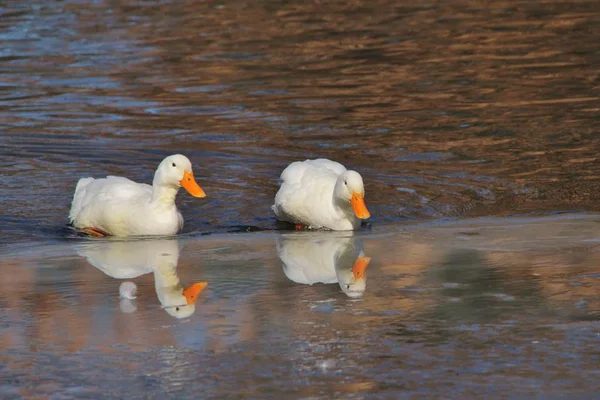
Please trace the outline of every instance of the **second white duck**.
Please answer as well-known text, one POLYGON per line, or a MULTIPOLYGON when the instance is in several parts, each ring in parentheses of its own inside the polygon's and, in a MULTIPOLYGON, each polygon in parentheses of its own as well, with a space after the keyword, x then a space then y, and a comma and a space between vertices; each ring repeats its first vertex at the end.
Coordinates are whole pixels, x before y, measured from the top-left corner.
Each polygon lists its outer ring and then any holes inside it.
POLYGON ((360 228, 361 220, 371 217, 364 201, 365 192, 362 177, 358 172, 346 169, 342 164, 326 159, 316 159, 295 162, 291 163, 281 174, 281 186, 276 196, 272 209, 279 220, 295 224, 299 227, 304 227, 316 229, 322 228, 334 230, 353 230, 360 228))

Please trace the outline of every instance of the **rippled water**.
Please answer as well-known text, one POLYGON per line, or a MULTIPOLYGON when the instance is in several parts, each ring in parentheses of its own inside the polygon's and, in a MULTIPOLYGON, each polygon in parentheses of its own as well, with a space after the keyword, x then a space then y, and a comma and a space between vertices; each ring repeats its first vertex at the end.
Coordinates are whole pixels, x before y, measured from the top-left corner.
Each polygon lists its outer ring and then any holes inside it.
POLYGON ((478 223, 448 222, 464 218, 599 210, 600 48, 597 41, 600 12, 595 1, 389 2, 177 1, 6 1, 0 4, 0 345, 0 392, 5 399, 45 394, 61 397, 216 397, 416 397, 549 397, 561 394, 592 396, 598 392, 597 216, 584 214, 546 220, 482 220, 478 223), (85 240, 65 225, 75 182, 82 176, 122 175, 148 184, 163 156, 186 153, 208 198, 198 200, 182 192, 177 199, 186 221, 181 237, 148 242, 85 240), (371 225, 356 236, 281 232, 270 211, 280 172, 292 160, 328 157, 359 171, 365 180, 371 225), (189 315, 178 319, 155 278, 157 265, 171 265, 183 287, 199 280, 210 283, 189 315), (356 282, 354 263, 360 256, 371 257, 365 281, 356 282), (138 299, 119 299, 119 284, 132 281, 138 286, 138 299), (311 261, 297 261, 301 254, 312 254, 311 261))
POLYGON ((570 209, 597 209, 599 101, 598 90, 600 57, 595 32, 600 15, 594 1, 562 2, 496 1, 478 5, 453 1, 415 5, 387 1, 347 3, 217 2, 188 3, 175 1, 6 2, 0 11, 0 93, 2 193, 2 241, 61 237, 75 181, 82 176, 116 174, 147 182, 163 156, 181 151, 190 157, 209 198, 199 201, 180 195, 187 222, 186 231, 221 231, 240 225, 273 228, 270 208, 280 171, 291 161, 311 157, 332 157, 363 174, 374 224, 380 225, 421 218, 570 209))

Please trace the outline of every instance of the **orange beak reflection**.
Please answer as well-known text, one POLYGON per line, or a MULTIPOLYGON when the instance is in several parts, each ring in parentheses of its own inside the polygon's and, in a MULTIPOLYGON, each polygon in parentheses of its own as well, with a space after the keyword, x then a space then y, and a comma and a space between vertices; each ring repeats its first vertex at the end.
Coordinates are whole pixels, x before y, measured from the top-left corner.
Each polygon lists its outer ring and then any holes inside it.
POLYGON ((371 260, 371 258, 367 257, 359 257, 355 262, 352 268, 355 280, 361 279, 365 277, 365 272, 367 267, 371 260))
POLYGON ((350 202, 352 206, 354 212, 357 218, 366 219, 370 217, 370 214, 366 207, 364 202, 363 195, 353 191, 350 202))
POLYGON ((198 198, 202 198, 206 197, 206 194, 198 184, 195 179, 192 172, 185 171, 183 177, 180 182, 181 186, 185 188, 191 195, 198 198))
POLYGON ((188 305, 195 304, 198 298, 198 295, 207 287, 208 283, 206 282, 198 282, 191 285, 187 288, 183 290, 183 294, 185 297, 188 305))

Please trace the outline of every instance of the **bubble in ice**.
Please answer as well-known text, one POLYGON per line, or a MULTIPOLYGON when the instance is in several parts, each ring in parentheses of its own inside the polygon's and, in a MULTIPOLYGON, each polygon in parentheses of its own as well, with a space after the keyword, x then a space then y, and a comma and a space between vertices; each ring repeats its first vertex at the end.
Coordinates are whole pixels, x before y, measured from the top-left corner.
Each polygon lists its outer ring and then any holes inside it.
POLYGON ((137 307, 134 300, 122 298, 120 301, 120 310, 124 313, 132 313, 136 311, 137 307))
POLYGON ((136 298, 137 288, 136 284, 132 282, 128 281, 121 283, 121 284, 119 288, 120 297, 122 298, 129 299, 134 299, 136 298))

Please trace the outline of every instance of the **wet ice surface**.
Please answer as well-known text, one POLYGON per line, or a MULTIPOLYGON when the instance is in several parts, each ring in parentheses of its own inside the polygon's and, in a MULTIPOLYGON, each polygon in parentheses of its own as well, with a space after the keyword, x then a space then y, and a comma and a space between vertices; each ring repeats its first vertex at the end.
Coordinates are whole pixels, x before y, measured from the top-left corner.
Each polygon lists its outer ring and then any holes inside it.
POLYGON ((18 245, 5 250, 0 283, 1 397, 16 398, 35 393, 63 397, 165 398, 281 397, 287 395, 304 398, 421 397, 553 398, 559 395, 593 397, 600 389, 600 308, 597 287, 600 276, 600 216, 577 214, 543 218, 483 219, 406 226, 401 229, 361 231, 354 235, 332 232, 255 233, 132 240, 81 240, 63 244, 18 245), (352 271, 358 257, 372 258, 362 275, 362 293, 347 295, 342 285, 357 278, 352 271), (180 290, 200 280, 208 283, 195 305, 186 305, 180 290), (124 308, 118 291, 123 282, 133 282, 139 291, 132 307, 124 308))

